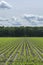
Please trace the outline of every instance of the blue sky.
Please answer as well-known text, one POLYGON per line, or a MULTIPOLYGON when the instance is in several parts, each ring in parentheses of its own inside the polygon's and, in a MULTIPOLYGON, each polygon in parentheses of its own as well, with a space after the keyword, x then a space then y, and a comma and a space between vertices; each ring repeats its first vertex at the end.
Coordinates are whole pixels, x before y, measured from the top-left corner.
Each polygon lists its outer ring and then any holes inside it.
MULTIPOLYGON (((2 16, 6 13, 8 13, 4 16, 6 17, 7 16, 20 16, 24 14, 32 14, 43 15, 43 0, 3 0, 9 3, 9 5, 10 3, 13 8, 9 10, 2 10, 4 11, 0 10, 0 15, 2 16), (1 13, 2 13, 2 14, 1 15, 1 13)), ((1 1, 2 0, 0 0, 0 1, 1 1)))
MULTIPOLYGON (((8 18, 11 19, 13 18, 18 20, 15 21, 15 20, 13 20, 13 23, 15 23, 15 22, 18 24, 18 23, 23 25, 26 25, 29 24, 30 25, 31 23, 28 23, 28 22, 30 22, 30 20, 26 21, 27 19, 25 19, 25 16, 27 16, 30 15, 31 17, 34 15, 34 16, 36 16, 37 19, 39 17, 40 18, 41 17, 41 21, 37 21, 40 22, 38 23, 39 24, 39 23, 43 23, 42 18, 43 18, 43 0, 0 0, 1 6, 0 6, 0 18, 4 19, 3 18, 7 18, 8 19, 8 18), (2 1, 4 1, 4 4, 7 6, 7 4, 9 4, 8 7, 5 8, 5 7, 4 8, 1 8, 2 5, 4 6, 3 4, 2 1), (6 5, 5 2, 7 2, 6 5), (31 16, 31 14, 33 15, 31 16), (21 22, 19 22, 20 20, 21 22), (24 23, 23 21, 25 21, 24 23), (11 8, 10 7, 11 6, 11 8), (25 14, 25 16, 24 15, 25 14), (25 24, 25 23, 27 23, 25 24), (37 16, 36 16, 37 15, 37 16)), ((6 23, 7 26, 7 23, 9 20, 7 22, 4 22, 4 23, 6 23)), ((12 24, 12 21, 10 20, 12 24)), ((37 22, 34 25, 37 24, 37 22)), ((36 19, 34 21, 36 21, 36 19)), ((29 18, 29 17, 28 17, 29 18)), ((33 20, 33 19, 32 20, 33 20)), ((3 23, 3 22, 2 22, 3 23)), ((10 24, 9 25, 10 25, 10 24)))

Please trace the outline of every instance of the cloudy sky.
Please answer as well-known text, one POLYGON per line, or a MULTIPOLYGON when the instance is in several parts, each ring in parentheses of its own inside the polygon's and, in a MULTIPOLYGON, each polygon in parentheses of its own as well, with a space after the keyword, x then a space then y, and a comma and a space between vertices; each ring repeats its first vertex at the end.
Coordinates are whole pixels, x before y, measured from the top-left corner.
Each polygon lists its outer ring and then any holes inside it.
POLYGON ((43 26, 43 0, 0 0, 0 26, 43 26))

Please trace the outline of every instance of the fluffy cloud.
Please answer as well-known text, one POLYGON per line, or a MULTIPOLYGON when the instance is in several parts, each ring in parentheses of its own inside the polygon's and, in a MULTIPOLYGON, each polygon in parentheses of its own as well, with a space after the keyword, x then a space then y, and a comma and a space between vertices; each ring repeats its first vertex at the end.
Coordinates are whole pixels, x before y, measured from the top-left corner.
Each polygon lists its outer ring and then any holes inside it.
POLYGON ((6 18, 0 17, 0 26, 20 26, 21 24, 16 17, 12 16, 14 17, 8 18, 6 18))
POLYGON ((29 15, 25 14, 24 17, 24 18, 28 23, 29 24, 32 26, 41 26, 39 25, 43 26, 43 16, 33 15, 29 15))
POLYGON ((12 6, 6 2, 5 1, 1 1, 0 4, 0 8, 4 9, 8 9, 12 8, 12 6))
POLYGON ((17 18, 14 16, 10 18, 4 18, 0 17, 0 26, 43 26, 43 16, 33 15, 28 15, 26 14, 22 17, 17 18))

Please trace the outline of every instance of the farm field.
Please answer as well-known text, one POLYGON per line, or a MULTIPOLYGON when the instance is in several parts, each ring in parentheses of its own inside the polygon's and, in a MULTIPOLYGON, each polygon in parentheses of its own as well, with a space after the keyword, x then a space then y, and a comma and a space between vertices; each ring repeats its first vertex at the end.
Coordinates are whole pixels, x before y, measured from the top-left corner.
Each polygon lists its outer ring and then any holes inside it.
POLYGON ((8 37, 4 37, 6 38, 3 37, 1 38, 0 39, 0 65, 43 65, 43 37, 37 38, 39 37, 12 37, 14 38, 10 37, 12 38, 8 37))

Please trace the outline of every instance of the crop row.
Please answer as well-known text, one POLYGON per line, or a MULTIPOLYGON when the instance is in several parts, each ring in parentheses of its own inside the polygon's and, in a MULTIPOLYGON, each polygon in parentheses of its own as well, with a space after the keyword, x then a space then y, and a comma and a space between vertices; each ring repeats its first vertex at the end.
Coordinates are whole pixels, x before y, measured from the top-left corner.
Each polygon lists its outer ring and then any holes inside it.
MULTIPOLYGON (((39 39, 35 41, 33 38, 18 38, 20 39, 16 38, 18 39, 12 38, 14 39, 5 39, 2 41, 0 40, 1 41, 0 46, 1 44, 0 49, 0 65, 11 65, 15 64, 15 62, 19 63, 20 62, 24 63, 23 62, 29 63, 27 62, 32 62, 33 64, 37 62, 43 62, 43 51, 42 53, 43 49, 43 47, 42 49, 39 41, 39 39), (6 41, 7 41, 7 42, 6 43, 6 41), (2 42, 3 42, 3 43, 2 44, 2 42), (39 43, 38 44, 38 42, 39 42, 39 43)), ((41 43, 42 45, 42 42, 41 43)))

